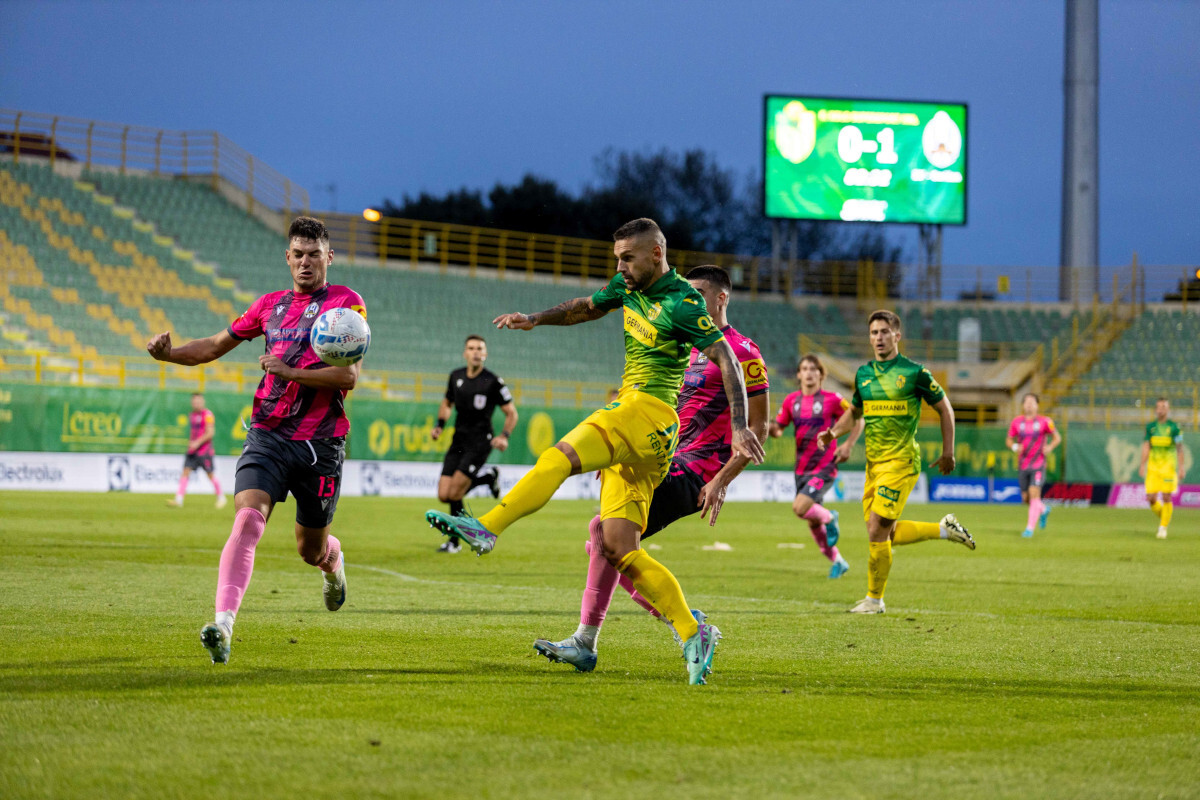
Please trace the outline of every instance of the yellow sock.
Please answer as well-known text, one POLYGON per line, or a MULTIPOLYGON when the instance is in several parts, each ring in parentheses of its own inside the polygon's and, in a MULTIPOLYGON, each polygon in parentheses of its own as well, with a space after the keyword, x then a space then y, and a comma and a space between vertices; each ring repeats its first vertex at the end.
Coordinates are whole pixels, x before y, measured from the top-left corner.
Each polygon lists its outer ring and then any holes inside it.
POLYGON ((889 540, 881 543, 869 542, 868 581, 868 597, 876 599, 882 599, 892 562, 892 544, 889 540))
POLYGON ((1151 503, 1151 509, 1153 513, 1161 519, 1162 511, 1162 502, 1156 500, 1151 503))
POLYGON ((1169 526, 1173 513, 1173 503, 1168 500, 1162 503, 1162 509, 1160 517, 1160 525, 1165 528, 1169 526))
POLYGON ((532 470, 528 473, 503 497, 498 505, 478 519, 492 533, 499 534, 515 521, 540 509, 551 497, 560 485, 571 475, 571 464, 566 455, 552 446, 541 454, 532 470))
POLYGON ((656 610, 672 624, 679 635, 685 642, 697 633, 698 626, 690 610, 679 583, 669 570, 650 556, 643 548, 628 554, 618 564, 617 569, 631 580, 638 591, 656 610))
POLYGON ((939 523, 931 523, 900 520, 896 523, 892 541, 895 546, 904 545, 926 540, 937 539, 941 537, 941 531, 939 523))

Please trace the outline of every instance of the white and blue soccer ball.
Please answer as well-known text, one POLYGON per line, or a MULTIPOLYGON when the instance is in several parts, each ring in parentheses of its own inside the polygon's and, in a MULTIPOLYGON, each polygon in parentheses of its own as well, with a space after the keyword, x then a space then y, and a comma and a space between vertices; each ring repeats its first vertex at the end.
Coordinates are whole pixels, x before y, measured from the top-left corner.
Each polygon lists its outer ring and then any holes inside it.
POLYGON ((361 360, 369 348, 371 337, 370 328, 365 318, 355 310, 342 307, 327 310, 318 317, 311 328, 310 337, 310 345, 322 362, 334 366, 349 366, 361 360))

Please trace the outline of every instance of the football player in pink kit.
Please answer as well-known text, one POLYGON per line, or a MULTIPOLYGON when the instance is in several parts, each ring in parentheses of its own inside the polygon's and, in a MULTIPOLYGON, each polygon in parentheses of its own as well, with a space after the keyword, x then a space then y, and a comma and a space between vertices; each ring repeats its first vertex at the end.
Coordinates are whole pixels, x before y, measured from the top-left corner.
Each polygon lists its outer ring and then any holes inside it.
MULTIPOLYGON (((679 441, 666 478, 654 491, 642 541, 679 519, 700 511, 714 526, 724 501, 727 485, 750 463, 747 457, 731 454, 731 431, 730 418, 720 368, 694 348, 678 399, 679 441)), ((607 562, 601 543, 601 518, 591 520, 586 548, 589 558, 587 580, 581 603, 581 622, 575 634, 560 642, 538 639, 533 647, 554 662, 572 664, 579 672, 595 669, 598 634, 618 583, 645 609, 665 623, 665 619, 636 590, 631 580, 607 562)), ((767 372, 757 345, 730 326, 725 312, 733 289, 727 272, 716 265, 695 266, 685 277, 704 298, 709 314, 729 343, 741 364, 748 397, 748 426, 760 440, 764 439, 770 412, 767 372)), ((704 613, 693 608, 692 615, 701 623, 707 618, 704 613)))
POLYGON ((206 408, 203 395, 195 392, 191 398, 191 411, 189 415, 189 442, 179 485, 175 497, 167 502, 168 507, 183 507, 190 476, 194 469, 199 469, 205 472, 213 487, 216 497, 215 508, 223 508, 227 502, 213 468, 215 420, 211 411, 206 408))
POLYGON ((824 390, 822 385, 826 372, 817 355, 808 354, 799 361, 796 376, 800 389, 785 396, 779 413, 770 426, 770 436, 780 437, 789 424, 795 426, 796 457, 795 478, 796 494, 792 506, 797 517, 807 520, 812 534, 822 552, 832 563, 829 578, 840 578, 850 567, 835 545, 839 537, 838 512, 826 510, 821 504, 826 491, 832 486, 838 471, 837 465, 846 461, 864 425, 861 418, 837 448, 820 449, 816 438, 821 431, 832 427, 849 406, 849 402, 836 393, 824 390))
POLYGON ((347 287, 328 284, 326 276, 333 257, 326 228, 320 220, 298 216, 289 227, 286 257, 293 282, 292 290, 274 292, 258 298, 227 330, 172 348, 169 333, 159 334, 146 345, 154 359, 185 365, 205 364, 223 356, 243 341, 265 335, 265 354, 258 359, 264 374, 254 397, 252 424, 235 472, 235 522, 220 559, 214 622, 201 629, 201 640, 215 664, 228 662, 234 619, 251 578, 255 549, 275 504, 292 494, 297 504, 295 536, 301 558, 324 572, 324 603, 331 612, 341 608, 347 592, 341 543, 329 531, 340 493, 348 421, 344 407, 345 394, 356 386, 360 364, 340 368, 323 364, 308 344, 311 327, 322 311, 347 306, 366 316, 364 300, 347 287))
POLYGON ((1039 397, 1032 392, 1024 396, 1022 403, 1023 414, 1012 421, 1007 434, 1006 445, 1018 455, 1018 476, 1023 501, 1029 505, 1027 525, 1021 536, 1028 538, 1033 536, 1035 524, 1045 529, 1049 508, 1041 501, 1041 491, 1045 478, 1046 457, 1060 444, 1062 439, 1053 422, 1049 417, 1039 415, 1039 397))

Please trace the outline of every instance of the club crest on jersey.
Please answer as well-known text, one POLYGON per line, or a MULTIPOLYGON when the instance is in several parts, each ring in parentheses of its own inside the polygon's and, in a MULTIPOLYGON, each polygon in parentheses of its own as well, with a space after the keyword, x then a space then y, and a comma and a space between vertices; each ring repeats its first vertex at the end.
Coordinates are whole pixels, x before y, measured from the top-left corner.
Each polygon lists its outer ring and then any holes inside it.
POLYGON ((473 396, 473 405, 475 409, 480 410, 485 408, 487 400, 487 396, 483 394, 477 394, 473 396))
POLYGON ((648 309, 647 310, 647 318, 652 322, 656 320, 660 316, 662 309, 660 304, 655 304, 648 309))
POLYGON ((818 397, 814 402, 812 406, 812 413, 814 416, 818 416, 822 414, 823 410, 823 401, 818 397))
POLYGON ((906 376, 902 375, 897 376, 895 384, 897 388, 903 388, 906 383, 906 376))
POLYGON ((306 308, 303 316, 306 318, 311 318, 316 316, 320 309, 320 305, 318 302, 314 301, 306 308))

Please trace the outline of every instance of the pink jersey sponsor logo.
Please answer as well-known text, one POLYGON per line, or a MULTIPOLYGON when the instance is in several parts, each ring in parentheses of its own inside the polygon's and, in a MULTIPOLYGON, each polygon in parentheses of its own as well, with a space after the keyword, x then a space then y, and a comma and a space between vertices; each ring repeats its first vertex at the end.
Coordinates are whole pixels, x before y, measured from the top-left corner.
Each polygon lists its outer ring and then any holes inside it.
POLYGON ((1054 429, 1054 425, 1051 419, 1045 416, 1038 416, 1031 420, 1022 415, 1012 421, 1007 435, 1019 445, 1018 456, 1018 470, 1043 469, 1046 462, 1044 448, 1054 429))
MULTIPOLYGON (((680 435, 674 458, 675 462, 697 475, 707 484, 730 457, 732 431, 727 399, 720 368, 698 350, 693 349, 678 401, 678 413, 680 421, 680 435)), ((727 325, 721 330, 742 366, 749 397, 760 395, 769 390, 761 355, 756 343, 727 325)))
MULTIPOLYGON (((352 307, 365 310, 365 304, 360 295, 344 286, 328 284, 310 295, 302 295, 289 291, 274 292, 260 297, 228 328, 232 336, 245 340, 265 335, 265 352, 278 358, 289 366, 300 369, 317 369, 325 367, 309 345, 309 335, 316 318, 325 310, 342 307, 352 307)), ((304 440, 343 436, 350 430, 344 407, 345 390, 312 388, 265 373, 255 393, 253 409, 253 427, 269 429, 289 439, 304 440)))
MULTIPOLYGON (((194 440, 199 438, 205 433, 208 423, 214 419, 210 410, 204 409, 200 411, 193 411, 189 413, 190 439, 194 440)), ((198 448, 188 450, 188 455, 210 456, 215 453, 211 438, 198 448)))
POLYGON ((847 409, 847 403, 838 393, 822 390, 807 396, 801 391, 794 391, 785 397, 775 421, 779 425, 785 428, 790 424, 795 427, 796 463, 795 471, 797 475, 821 473, 829 469, 831 476, 836 476, 836 441, 822 451, 819 447, 817 437, 820 432, 832 427, 847 409))

